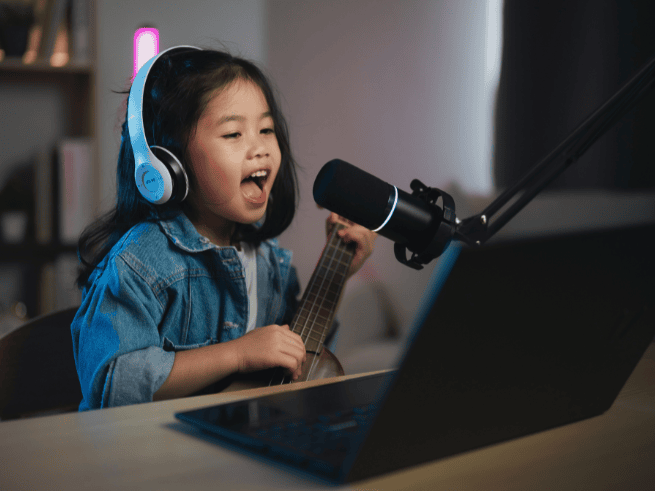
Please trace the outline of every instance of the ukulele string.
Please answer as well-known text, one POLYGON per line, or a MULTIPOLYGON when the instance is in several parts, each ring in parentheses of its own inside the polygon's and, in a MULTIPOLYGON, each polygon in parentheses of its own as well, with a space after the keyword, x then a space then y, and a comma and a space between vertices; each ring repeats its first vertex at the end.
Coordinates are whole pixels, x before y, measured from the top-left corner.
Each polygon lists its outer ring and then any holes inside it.
MULTIPOLYGON (((352 255, 347 246, 335 232, 335 236, 334 253, 330 261, 332 263, 336 262, 336 267, 329 269, 331 275, 328 284, 328 289, 337 275, 339 265, 343 265, 343 260, 344 254, 348 256, 345 262, 345 269, 344 274, 340 275, 340 282, 337 286, 336 291, 340 294, 342 288, 345 281, 345 278, 352 259, 352 255), (339 257, 335 258, 337 253, 339 253, 339 257)), ((320 347, 323 343, 328 330, 332 326, 327 326, 321 331, 319 345, 320 347)), ((307 376, 309 378, 313 372, 318 363, 318 357, 314 357, 313 361, 307 376)), ((322 300, 321 306, 319 306, 319 311, 323 307, 323 303, 328 300, 326 294, 322 300)), ((329 322, 332 318, 327 318, 329 322)), ((331 311, 334 312, 334 307, 331 311)), ((338 301, 338 294, 336 300, 338 301)))
MULTIPOLYGON (((322 306, 324 300, 319 294, 327 280, 328 288, 332 278, 328 280, 328 276, 331 272, 333 277, 335 271, 330 267, 334 261, 334 257, 337 252, 339 252, 338 243, 338 234, 337 236, 338 229, 335 229, 327 246, 329 248, 325 257, 327 264, 325 265, 326 271, 325 275, 322 276, 322 283, 320 286, 310 309, 310 314, 307 319, 306 323, 311 318, 316 318, 322 306), (316 314, 311 316, 311 314, 316 306, 316 301, 321 297, 321 304, 319 304, 316 314)), ((307 378, 309 378, 317 363, 317 356, 315 356, 307 373, 307 378)), ((307 336, 308 340, 316 323, 315 320, 310 327, 307 336)))
MULTIPOLYGON (((338 225, 331 234, 328 241, 326 254, 321 259, 316 269, 317 271, 322 267, 326 267, 327 272, 332 274, 328 281, 328 285, 331 283, 336 272, 336 268, 331 268, 331 265, 335 262, 336 254, 340 252, 337 262, 341 262, 345 253, 347 256, 345 261, 346 271, 349 267, 353 257, 346 244, 342 242, 337 232, 343 227, 338 225)), ((313 331, 313 325, 309 326, 309 331, 305 337, 305 332, 311 317, 316 317, 312 313, 316 304, 316 299, 320 296, 316 293, 316 297, 312 302, 301 330, 300 335, 306 344, 310 337, 313 331)), ((310 285, 308 285, 307 292, 314 291, 318 277, 318 273, 311 277, 310 285)), ((308 378, 313 371, 317 364, 317 357, 315 356, 307 375, 308 378)), ((343 274, 339 285, 336 291, 340 292, 345 280, 345 274, 343 274)), ((326 335, 326 329, 323 329, 318 346, 322 344, 326 335)), ((305 300, 299 309, 299 313, 307 309, 307 301, 305 300)), ((324 276, 318 290, 320 292, 328 277, 324 276)), ((279 385, 284 384, 287 377, 282 376, 279 385)), ((317 312, 319 311, 326 299, 327 298, 323 298, 317 312)), ((268 385, 271 386, 275 377, 272 377, 268 385)))
MULTIPOLYGON (((311 315, 311 307, 306 318, 299 334, 303 340, 305 347, 309 337, 305 338, 304 333, 311 315)), ((307 296, 314 288, 319 275, 316 272, 312 276, 306 290, 307 296)), ((295 316, 297 322, 297 319, 306 308, 307 301, 303 298, 295 316)), ((315 271, 318 271, 324 264, 327 259, 327 255, 322 255, 315 271)), ((328 242, 325 247, 327 251, 337 231, 336 227, 329 237, 328 242)), ((287 376, 282 376, 278 385, 283 385, 287 376)), ((268 383, 270 387, 275 379, 275 374, 268 383)), ((296 331, 298 323, 294 321, 294 332, 296 331)), ((281 373, 281 369, 277 371, 281 373)))
POLYGON ((314 293, 315 297, 310 303, 306 297, 299 309, 300 314, 303 310, 307 314, 299 333, 298 333, 305 342, 309 339, 309 334, 311 334, 311 326, 307 335, 305 332, 312 317, 314 317, 312 314, 319 293, 325 281, 325 276, 321 276, 318 272, 324 267, 329 271, 329 267, 325 264, 332 261, 328 253, 334 246, 333 242, 336 234, 336 229, 330 236, 320 260, 311 279, 306 291, 308 297, 310 293, 314 293), (317 281, 321 279, 321 285, 317 287, 317 281))
MULTIPOLYGON (((326 272, 330 272, 330 265, 333 260, 333 255, 335 250, 338 227, 331 234, 325 248, 325 253, 322 257, 320 262, 316 269, 316 274, 312 275, 312 283, 310 288, 308 285, 308 292, 314 292, 314 299, 310 302, 305 301, 301 309, 306 311, 307 315, 302 327, 300 335, 304 340, 306 347, 313 330, 313 324, 310 325, 310 322, 315 323, 311 320, 316 317, 319 313, 313 314, 316 305, 316 301, 320 296, 320 292, 326 280, 326 276, 317 274, 324 267, 326 272), (319 277, 322 283, 316 288, 319 277), (309 328, 308 332, 304 332, 309 328)), ((311 365, 313 367, 316 362, 316 355, 311 365)), ((308 379, 312 368, 311 367, 307 374, 308 379)))

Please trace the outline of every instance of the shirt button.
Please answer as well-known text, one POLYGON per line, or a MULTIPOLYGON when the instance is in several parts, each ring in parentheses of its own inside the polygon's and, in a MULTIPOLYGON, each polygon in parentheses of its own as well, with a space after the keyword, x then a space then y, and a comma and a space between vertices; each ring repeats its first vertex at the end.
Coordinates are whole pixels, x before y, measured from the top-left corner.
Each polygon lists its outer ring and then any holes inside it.
POLYGON ((284 259, 282 258, 281 257, 279 261, 281 265, 282 264, 284 263, 284 259))

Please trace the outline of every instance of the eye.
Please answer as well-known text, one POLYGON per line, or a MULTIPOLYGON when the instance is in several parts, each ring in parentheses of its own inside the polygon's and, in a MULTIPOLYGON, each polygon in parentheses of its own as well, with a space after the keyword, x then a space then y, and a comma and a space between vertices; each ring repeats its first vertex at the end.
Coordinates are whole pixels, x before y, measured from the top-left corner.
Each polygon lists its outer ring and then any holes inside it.
POLYGON ((261 132, 263 134, 274 134, 274 129, 272 128, 264 128, 266 129, 262 129, 261 132))
POLYGON ((235 133, 231 133, 229 134, 223 135, 223 138, 228 139, 234 139, 240 136, 240 133, 236 132, 235 133))

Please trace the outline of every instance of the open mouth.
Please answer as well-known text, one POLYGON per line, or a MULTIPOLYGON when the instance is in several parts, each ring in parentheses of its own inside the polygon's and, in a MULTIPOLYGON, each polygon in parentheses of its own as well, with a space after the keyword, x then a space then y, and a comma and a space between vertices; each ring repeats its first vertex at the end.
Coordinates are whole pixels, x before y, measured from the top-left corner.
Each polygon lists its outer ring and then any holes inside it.
POLYGON ((242 184, 249 182, 253 182, 260 190, 262 190, 268 178, 269 171, 265 170, 260 170, 256 172, 245 178, 242 182, 242 184))
POLYGON ((259 204, 265 202, 267 198, 266 192, 263 190, 269 176, 269 170, 259 170, 246 177, 241 183, 241 189, 244 196, 250 202, 259 204))

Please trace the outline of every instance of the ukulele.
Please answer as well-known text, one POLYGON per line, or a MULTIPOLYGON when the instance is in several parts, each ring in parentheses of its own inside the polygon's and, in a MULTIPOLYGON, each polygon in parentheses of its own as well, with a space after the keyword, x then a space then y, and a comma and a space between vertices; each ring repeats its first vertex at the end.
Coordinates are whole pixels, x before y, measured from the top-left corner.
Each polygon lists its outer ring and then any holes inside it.
MULTIPOLYGON (((290 325, 290 329, 302 338, 308 356, 302 367, 302 374, 296 381, 305 381, 344 375, 344 371, 336 357, 324 346, 324 342, 333 322, 338 302, 345 284, 346 276, 354 255, 356 245, 353 243, 345 244, 336 232, 346 227, 341 224, 336 224, 331 231, 324 249, 300 302, 296 313, 290 325)), ((283 368, 273 368, 246 374, 233 374, 221 383, 223 393, 265 386, 279 385, 293 382, 283 368)))

